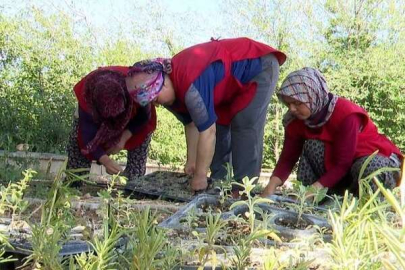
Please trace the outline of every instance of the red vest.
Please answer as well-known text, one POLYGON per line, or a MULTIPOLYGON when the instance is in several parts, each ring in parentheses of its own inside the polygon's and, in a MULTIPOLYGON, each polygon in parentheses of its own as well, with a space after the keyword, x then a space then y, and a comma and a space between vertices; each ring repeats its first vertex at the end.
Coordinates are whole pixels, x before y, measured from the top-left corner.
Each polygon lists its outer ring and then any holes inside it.
POLYGON ((182 51, 172 58, 172 72, 170 75, 175 90, 176 98, 176 104, 173 109, 179 112, 187 112, 185 105, 185 95, 190 86, 210 64, 218 60, 222 62, 224 66, 224 78, 216 86, 214 90, 214 107, 218 118, 217 123, 224 125, 228 125, 236 114, 250 103, 256 92, 256 82, 242 84, 231 75, 231 64, 236 61, 257 58, 269 54, 275 54, 281 66, 285 62, 286 58, 285 54, 267 45, 245 38, 238 38, 233 39, 215 40, 193 46, 182 51))
POLYGON ((286 131, 289 134, 294 137, 298 136, 304 139, 314 139, 323 141, 325 145, 325 166, 326 170, 330 169, 334 163, 334 156, 332 152, 332 147, 335 139, 335 135, 339 133, 339 128, 343 120, 348 116, 352 114, 359 114, 362 118, 362 130, 358 134, 358 142, 356 148, 355 158, 367 156, 378 150, 380 155, 388 157, 393 153, 403 156, 400 151, 386 136, 379 134, 377 128, 364 109, 348 100, 343 98, 339 98, 331 117, 322 127, 313 129, 305 125, 303 120, 295 119, 287 126, 286 131))
MULTIPOLYGON (((132 135, 132 137, 126 142, 125 147, 126 150, 131 150, 140 146, 144 142, 147 135, 155 130, 156 126, 156 112, 155 107, 151 104, 152 108, 151 109, 151 118, 145 126, 137 133, 132 135)), ((83 110, 88 113, 90 113, 84 97, 84 87, 87 77, 95 71, 93 71, 87 75, 78 82, 74 87, 74 91, 80 107, 83 110)), ((96 70, 104 69, 102 70, 106 69, 119 72, 125 76, 127 76, 128 71, 130 67, 118 66, 112 66, 108 67, 102 67, 96 70)), ((80 129, 79 128, 78 136, 78 140, 80 148, 84 148, 84 143, 83 143, 80 129)), ((131 118, 135 116, 137 110, 140 106, 138 103, 134 102, 132 116, 131 118)))

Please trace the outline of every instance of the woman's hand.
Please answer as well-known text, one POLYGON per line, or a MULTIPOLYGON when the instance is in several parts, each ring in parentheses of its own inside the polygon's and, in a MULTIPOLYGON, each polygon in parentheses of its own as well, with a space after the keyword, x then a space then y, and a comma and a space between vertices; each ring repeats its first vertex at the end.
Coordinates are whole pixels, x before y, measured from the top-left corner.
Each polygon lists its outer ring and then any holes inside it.
POLYGON ((324 186, 318 181, 316 181, 316 182, 311 185, 311 186, 315 188, 320 189, 324 188, 324 186))
POLYGON ((318 181, 317 181, 311 185, 312 189, 311 190, 313 191, 308 191, 305 195, 306 200, 312 202, 314 201, 317 194, 320 188, 321 189, 325 187, 318 181))
POLYGON ((193 191, 199 191, 207 189, 208 185, 208 183, 206 175, 202 174, 194 174, 194 175, 190 182, 190 186, 193 191))
POLYGON ((99 161, 105 168, 107 173, 110 174, 117 174, 123 171, 123 170, 120 165, 113 160, 108 157, 107 155, 103 155, 99 160, 99 161))
POLYGON ((191 162, 189 162, 188 159, 184 167, 184 171, 187 175, 192 176, 194 175, 195 169, 195 163, 191 162))
POLYGON ((283 183, 280 178, 276 176, 272 176, 269 181, 267 185, 264 189, 261 194, 261 197, 267 197, 273 194, 274 194, 275 191, 277 187, 282 185, 283 183))

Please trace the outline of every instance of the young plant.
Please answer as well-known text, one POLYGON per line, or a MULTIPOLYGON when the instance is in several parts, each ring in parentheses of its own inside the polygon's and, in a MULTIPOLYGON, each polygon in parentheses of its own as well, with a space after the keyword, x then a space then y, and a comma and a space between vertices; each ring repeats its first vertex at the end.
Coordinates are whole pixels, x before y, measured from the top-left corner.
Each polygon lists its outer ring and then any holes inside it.
MULTIPOLYGON (((198 233, 195 231, 192 233, 199 238, 200 242, 204 242, 208 245, 200 245, 197 249, 200 265, 203 266, 207 263, 210 255, 215 266, 217 263, 216 259, 215 242, 218 236, 218 234, 227 224, 226 220, 221 219, 221 215, 217 213, 218 214, 212 214, 211 212, 206 215, 206 231, 203 233, 198 233)), ((222 248, 222 249, 226 255, 226 250, 222 248)))
POLYGON ((118 260, 119 255, 116 249, 117 243, 121 237, 122 233, 121 229, 111 216, 104 219, 103 224, 103 237, 96 236, 92 242, 90 243, 94 251, 88 254, 83 254, 75 256, 76 261, 70 260, 70 269, 76 269, 75 266, 76 263, 79 265, 79 269, 84 270, 97 270, 118 269, 119 265, 118 260))
POLYGON ((114 269, 118 269, 119 265, 119 254, 116 249, 119 242, 126 231, 126 230, 119 225, 117 221, 117 216, 119 213, 120 207, 118 204, 118 209, 114 208, 113 197, 112 193, 116 191, 115 186, 118 182, 123 183, 125 179, 117 175, 113 175, 112 179, 108 184, 107 189, 99 192, 98 194, 102 199, 102 210, 101 217, 103 215, 102 236, 95 236, 90 244, 94 250, 88 254, 83 254, 75 256, 75 260, 71 260, 69 265, 71 269, 76 269, 76 264, 79 264, 79 269, 84 270, 114 269))
POLYGON ((253 245, 256 240, 261 239, 269 235, 269 230, 259 230, 255 229, 250 234, 246 236, 240 235, 235 242, 235 245, 233 249, 234 252, 234 256, 231 260, 233 266, 238 270, 245 270, 251 264, 250 259, 251 250, 253 245))
POLYGON ((23 172, 24 178, 17 183, 10 182, 7 187, 2 186, 0 191, 1 195, 0 204, 0 214, 4 214, 7 210, 11 213, 12 221, 13 222, 16 216, 20 215, 28 206, 28 202, 24 198, 24 193, 26 189, 29 185, 29 183, 33 176, 36 172, 29 169, 23 172))
POLYGON ((62 263, 62 259, 59 255, 62 246, 68 239, 66 236, 70 229, 74 223, 73 215, 70 208, 71 192, 69 187, 70 183, 63 180, 63 170, 66 166, 62 166, 54 180, 51 189, 45 202, 42 206, 41 220, 39 224, 32 225, 32 234, 31 243, 33 251, 24 264, 27 265, 30 263, 36 268, 41 269, 63 269, 65 263, 62 263))
POLYGON ((8 239, 5 235, 0 232, 0 264, 10 262, 16 260, 11 257, 13 256, 10 256, 6 258, 4 256, 6 252, 6 247, 11 248, 11 246, 9 243, 8 239))
POLYGON ((223 205, 227 199, 231 198, 232 197, 231 194, 233 178, 233 170, 231 165, 229 164, 231 163, 226 163, 226 166, 225 166, 227 173, 225 177, 225 179, 217 181, 220 182, 217 184, 214 182, 216 188, 219 188, 219 201, 221 205, 223 205))
POLYGON ((252 197, 251 192, 254 188, 255 187, 254 182, 255 182, 257 178, 253 178, 250 180, 246 177, 242 179, 242 184, 235 182, 233 184, 237 185, 243 188, 243 191, 240 192, 242 196, 245 195, 247 199, 246 201, 242 200, 234 203, 230 206, 230 210, 238 206, 244 205, 248 207, 248 209, 247 216, 249 221, 251 232, 252 233, 254 232, 255 228, 255 226, 256 212, 260 212, 258 204, 263 203, 273 203, 270 199, 259 197, 258 196, 252 197))
POLYGON ((162 265, 167 265, 175 262, 174 258, 168 258, 167 255, 171 254, 175 257, 177 253, 175 251, 171 251, 164 256, 161 255, 162 252, 171 248, 167 244, 167 239, 163 230, 157 228, 156 214, 151 213, 149 208, 140 213, 138 212, 133 213, 132 218, 134 228, 129 231, 129 237, 130 241, 129 246, 129 253, 127 254, 131 259, 127 261, 128 269, 138 270, 149 269, 147 270, 161 269, 162 265))
MULTIPOLYGON (((340 213, 329 213, 333 230, 333 242, 329 244, 330 252, 337 268, 346 269, 379 269, 383 268, 390 269, 401 269, 405 268, 405 250, 403 245, 405 232, 403 227, 393 226, 388 218, 390 215, 386 214, 393 209, 402 221, 404 210, 391 192, 385 189, 376 177, 380 173, 394 170, 391 168, 382 168, 364 178, 360 178, 359 185, 359 198, 350 198, 347 191, 345 195, 341 207, 340 213), (387 253, 395 255, 396 260, 395 264, 383 255, 387 253), (370 184, 371 179, 378 189, 374 193, 370 184), (381 195, 385 196, 386 200, 382 200, 381 195)), ((366 167, 373 156, 372 154, 363 164, 360 175, 362 176, 366 167)))
MULTIPOLYGON (((393 253, 397 261, 401 268, 405 269, 405 249, 404 245, 405 241, 405 227, 404 223, 405 213, 405 208, 402 206, 401 208, 401 202, 397 200, 390 190, 385 189, 383 185, 379 181, 375 176, 373 180, 381 192, 384 196, 386 200, 394 210, 396 214, 400 217, 401 224, 399 229, 389 226, 388 222, 382 222, 375 226, 378 231, 382 236, 383 243, 387 246, 388 250, 393 253)), ((395 266, 391 262, 387 260, 383 260, 384 266, 388 269, 395 269, 395 266)))
POLYGON ((295 192, 290 192, 287 196, 292 196, 297 199, 297 203, 288 203, 289 206, 295 209, 298 215, 297 218, 297 226, 301 222, 302 216, 304 212, 312 209, 321 201, 326 197, 327 192, 327 188, 320 189, 310 186, 306 186, 302 185, 298 180, 293 182, 295 192), (312 200, 312 203, 308 203, 309 200, 312 200))

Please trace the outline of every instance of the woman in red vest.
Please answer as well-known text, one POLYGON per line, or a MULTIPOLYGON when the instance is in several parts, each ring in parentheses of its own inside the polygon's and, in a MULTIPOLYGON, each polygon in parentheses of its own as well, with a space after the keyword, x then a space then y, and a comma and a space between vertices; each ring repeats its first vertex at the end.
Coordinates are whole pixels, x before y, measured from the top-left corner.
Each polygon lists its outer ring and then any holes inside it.
POLYGON ((213 40, 206 43, 195 45, 180 52, 171 59, 164 60, 160 59, 148 60, 135 63, 130 72, 132 76, 132 84, 129 91, 134 91, 134 96, 142 106, 151 102, 163 105, 175 114, 180 121, 185 125, 185 130, 187 146, 187 161, 185 165, 185 172, 193 176, 190 184, 192 189, 196 191, 207 189, 207 172, 211 168, 211 179, 223 179, 226 174, 225 163, 232 163, 235 180, 241 180, 244 176, 252 177, 259 176, 262 162, 263 146, 263 135, 267 109, 279 75, 279 65, 283 64, 286 58, 285 54, 271 47, 247 38, 237 38, 235 39, 213 40), (164 78, 164 82, 161 86, 155 82, 160 78, 164 78), (161 66, 165 68, 165 72, 159 72, 161 66))
MULTIPOLYGON (((284 117, 285 135, 283 150, 267 186, 261 195, 265 196, 273 194, 276 188, 284 183, 290 174, 295 164, 299 160, 297 178, 305 185, 311 185, 318 188, 328 187, 331 193, 340 193, 343 189, 348 189, 355 193, 358 187, 358 180, 360 168, 369 155, 378 150, 378 154, 372 159, 362 176, 366 176, 380 168, 385 167, 398 168, 402 159, 402 155, 399 149, 387 138, 379 132, 365 110, 350 101, 330 93, 324 77, 318 70, 311 68, 304 68, 288 75, 282 85, 278 94, 279 98, 289 109, 284 117)), ((398 172, 384 172, 377 177, 388 188, 394 188, 397 184, 398 172)), ((372 189, 376 190, 375 184, 371 182, 372 189)))
POLYGON ((153 105, 142 107, 134 102, 127 89, 126 81, 129 68, 121 66, 100 68, 90 73, 75 85, 74 89, 78 102, 78 113, 73 122, 73 126, 67 150, 68 154, 67 169, 90 168, 91 161, 95 160, 102 164, 109 174, 120 174, 129 178, 144 175, 145 171, 148 148, 152 133, 156 126, 156 113, 153 105), (117 153, 123 149, 128 150, 127 165, 124 171, 109 155, 117 153))

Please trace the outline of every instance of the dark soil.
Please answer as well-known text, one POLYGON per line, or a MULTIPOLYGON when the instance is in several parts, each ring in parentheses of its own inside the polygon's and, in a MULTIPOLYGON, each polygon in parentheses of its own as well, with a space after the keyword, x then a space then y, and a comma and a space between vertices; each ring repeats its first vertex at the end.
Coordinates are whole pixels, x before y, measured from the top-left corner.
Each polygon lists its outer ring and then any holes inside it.
POLYGON ((159 196, 166 197, 174 199, 179 197, 179 200, 190 200, 194 196, 194 192, 190 188, 189 183, 190 177, 183 173, 173 172, 159 171, 138 178, 128 182, 125 189, 135 192, 159 196))
POLYGON ((300 218, 299 221, 297 216, 281 216, 283 217, 276 218, 275 223, 280 226, 288 227, 292 229, 295 229, 304 230, 313 225, 310 221, 303 218, 300 218))

